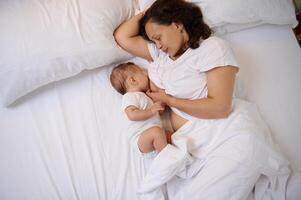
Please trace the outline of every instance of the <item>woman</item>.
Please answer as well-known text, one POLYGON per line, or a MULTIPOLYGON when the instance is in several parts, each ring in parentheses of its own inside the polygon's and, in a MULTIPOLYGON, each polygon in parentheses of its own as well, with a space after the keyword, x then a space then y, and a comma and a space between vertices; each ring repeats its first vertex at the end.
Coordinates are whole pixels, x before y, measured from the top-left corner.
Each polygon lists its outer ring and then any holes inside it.
POLYGON ((172 109, 171 116, 171 123, 176 133, 172 138, 175 144, 181 135, 186 135, 190 142, 188 151, 201 160, 203 165, 201 170, 196 177, 188 180, 175 179, 168 184, 168 194, 171 199, 226 199, 244 199, 248 197, 261 174, 268 176, 277 174, 281 171, 279 166, 283 166, 281 173, 288 173, 286 161, 272 149, 262 134, 267 131, 259 116, 250 103, 232 99, 238 65, 231 50, 225 41, 217 37, 211 36, 212 32, 208 25, 204 23, 202 13, 199 7, 183 0, 158 0, 144 13, 140 13, 121 24, 116 30, 114 34, 117 43, 124 49, 130 53, 148 60, 152 63, 148 70, 151 81, 155 84, 158 89, 153 89, 147 93, 154 101, 162 101, 172 109), (273 166, 266 162, 270 158, 276 162, 278 167, 273 166))

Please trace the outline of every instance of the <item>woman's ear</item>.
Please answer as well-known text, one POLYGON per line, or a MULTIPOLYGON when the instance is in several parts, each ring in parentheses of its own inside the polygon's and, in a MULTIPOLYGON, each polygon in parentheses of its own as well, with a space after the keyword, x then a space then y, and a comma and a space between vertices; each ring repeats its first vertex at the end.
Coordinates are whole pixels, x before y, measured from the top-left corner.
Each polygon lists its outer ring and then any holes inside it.
POLYGON ((172 22, 173 27, 181 32, 182 32, 184 27, 182 23, 172 22))

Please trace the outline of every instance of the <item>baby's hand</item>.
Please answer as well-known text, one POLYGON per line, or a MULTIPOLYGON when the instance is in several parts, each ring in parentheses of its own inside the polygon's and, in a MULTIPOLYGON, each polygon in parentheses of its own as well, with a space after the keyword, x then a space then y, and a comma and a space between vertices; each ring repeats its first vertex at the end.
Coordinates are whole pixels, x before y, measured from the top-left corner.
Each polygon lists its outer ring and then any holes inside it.
POLYGON ((152 108, 150 108, 152 113, 154 114, 158 112, 159 111, 163 111, 165 108, 164 104, 162 102, 158 101, 154 103, 151 107, 152 108))

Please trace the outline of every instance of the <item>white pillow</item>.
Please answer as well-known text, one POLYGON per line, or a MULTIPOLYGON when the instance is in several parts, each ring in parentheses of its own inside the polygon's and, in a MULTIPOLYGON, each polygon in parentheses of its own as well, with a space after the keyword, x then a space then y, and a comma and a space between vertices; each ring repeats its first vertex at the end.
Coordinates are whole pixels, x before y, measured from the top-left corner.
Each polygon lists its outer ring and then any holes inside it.
MULTIPOLYGON (((208 24, 215 32, 216 34, 221 35, 232 32, 234 32, 260 25, 261 24, 280 24, 278 25, 289 24, 293 26, 291 27, 296 27, 298 23, 296 19, 295 12, 292 0, 185 0, 194 3, 201 7, 204 17, 204 19, 208 24)), ((143 10, 149 7, 155 0, 138 0, 140 10, 143 10)))
POLYGON ((130 58, 130 55, 118 47, 113 37, 113 31, 121 22, 134 14, 134 0, 82 0, 78 1, 68 0, 37 1, 33 0, 25 1, 12 0, 1 3, 0 10, 0 91, 0 100, 2 104, 6 105, 10 104, 20 97, 48 83, 69 77, 79 73, 85 69, 90 69, 102 66, 130 58))
POLYGON ((139 10, 143 11, 144 10, 145 10, 153 4, 154 1, 155 3, 155 0, 138 0, 138 4, 139 10))
POLYGON ((211 27, 219 34, 223 34, 231 32, 237 31, 259 25, 260 24, 279 24, 277 25, 289 24, 295 27, 298 23, 296 19, 294 6, 293 5, 292 0, 228 0, 224 1, 218 0, 189 0, 200 6, 203 12, 205 20, 208 24, 211 27))

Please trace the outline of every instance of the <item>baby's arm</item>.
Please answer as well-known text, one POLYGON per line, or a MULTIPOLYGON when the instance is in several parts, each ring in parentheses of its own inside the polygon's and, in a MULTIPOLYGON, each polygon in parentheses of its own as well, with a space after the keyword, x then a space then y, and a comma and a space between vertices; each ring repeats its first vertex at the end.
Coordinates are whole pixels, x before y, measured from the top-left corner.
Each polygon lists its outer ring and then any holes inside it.
POLYGON ((128 118, 133 121, 140 121, 145 120, 151 117, 157 113, 158 113, 158 111, 164 110, 164 106, 159 102, 157 102, 153 104, 149 109, 141 110, 134 106, 128 106, 125 110, 126 113, 128 118))

